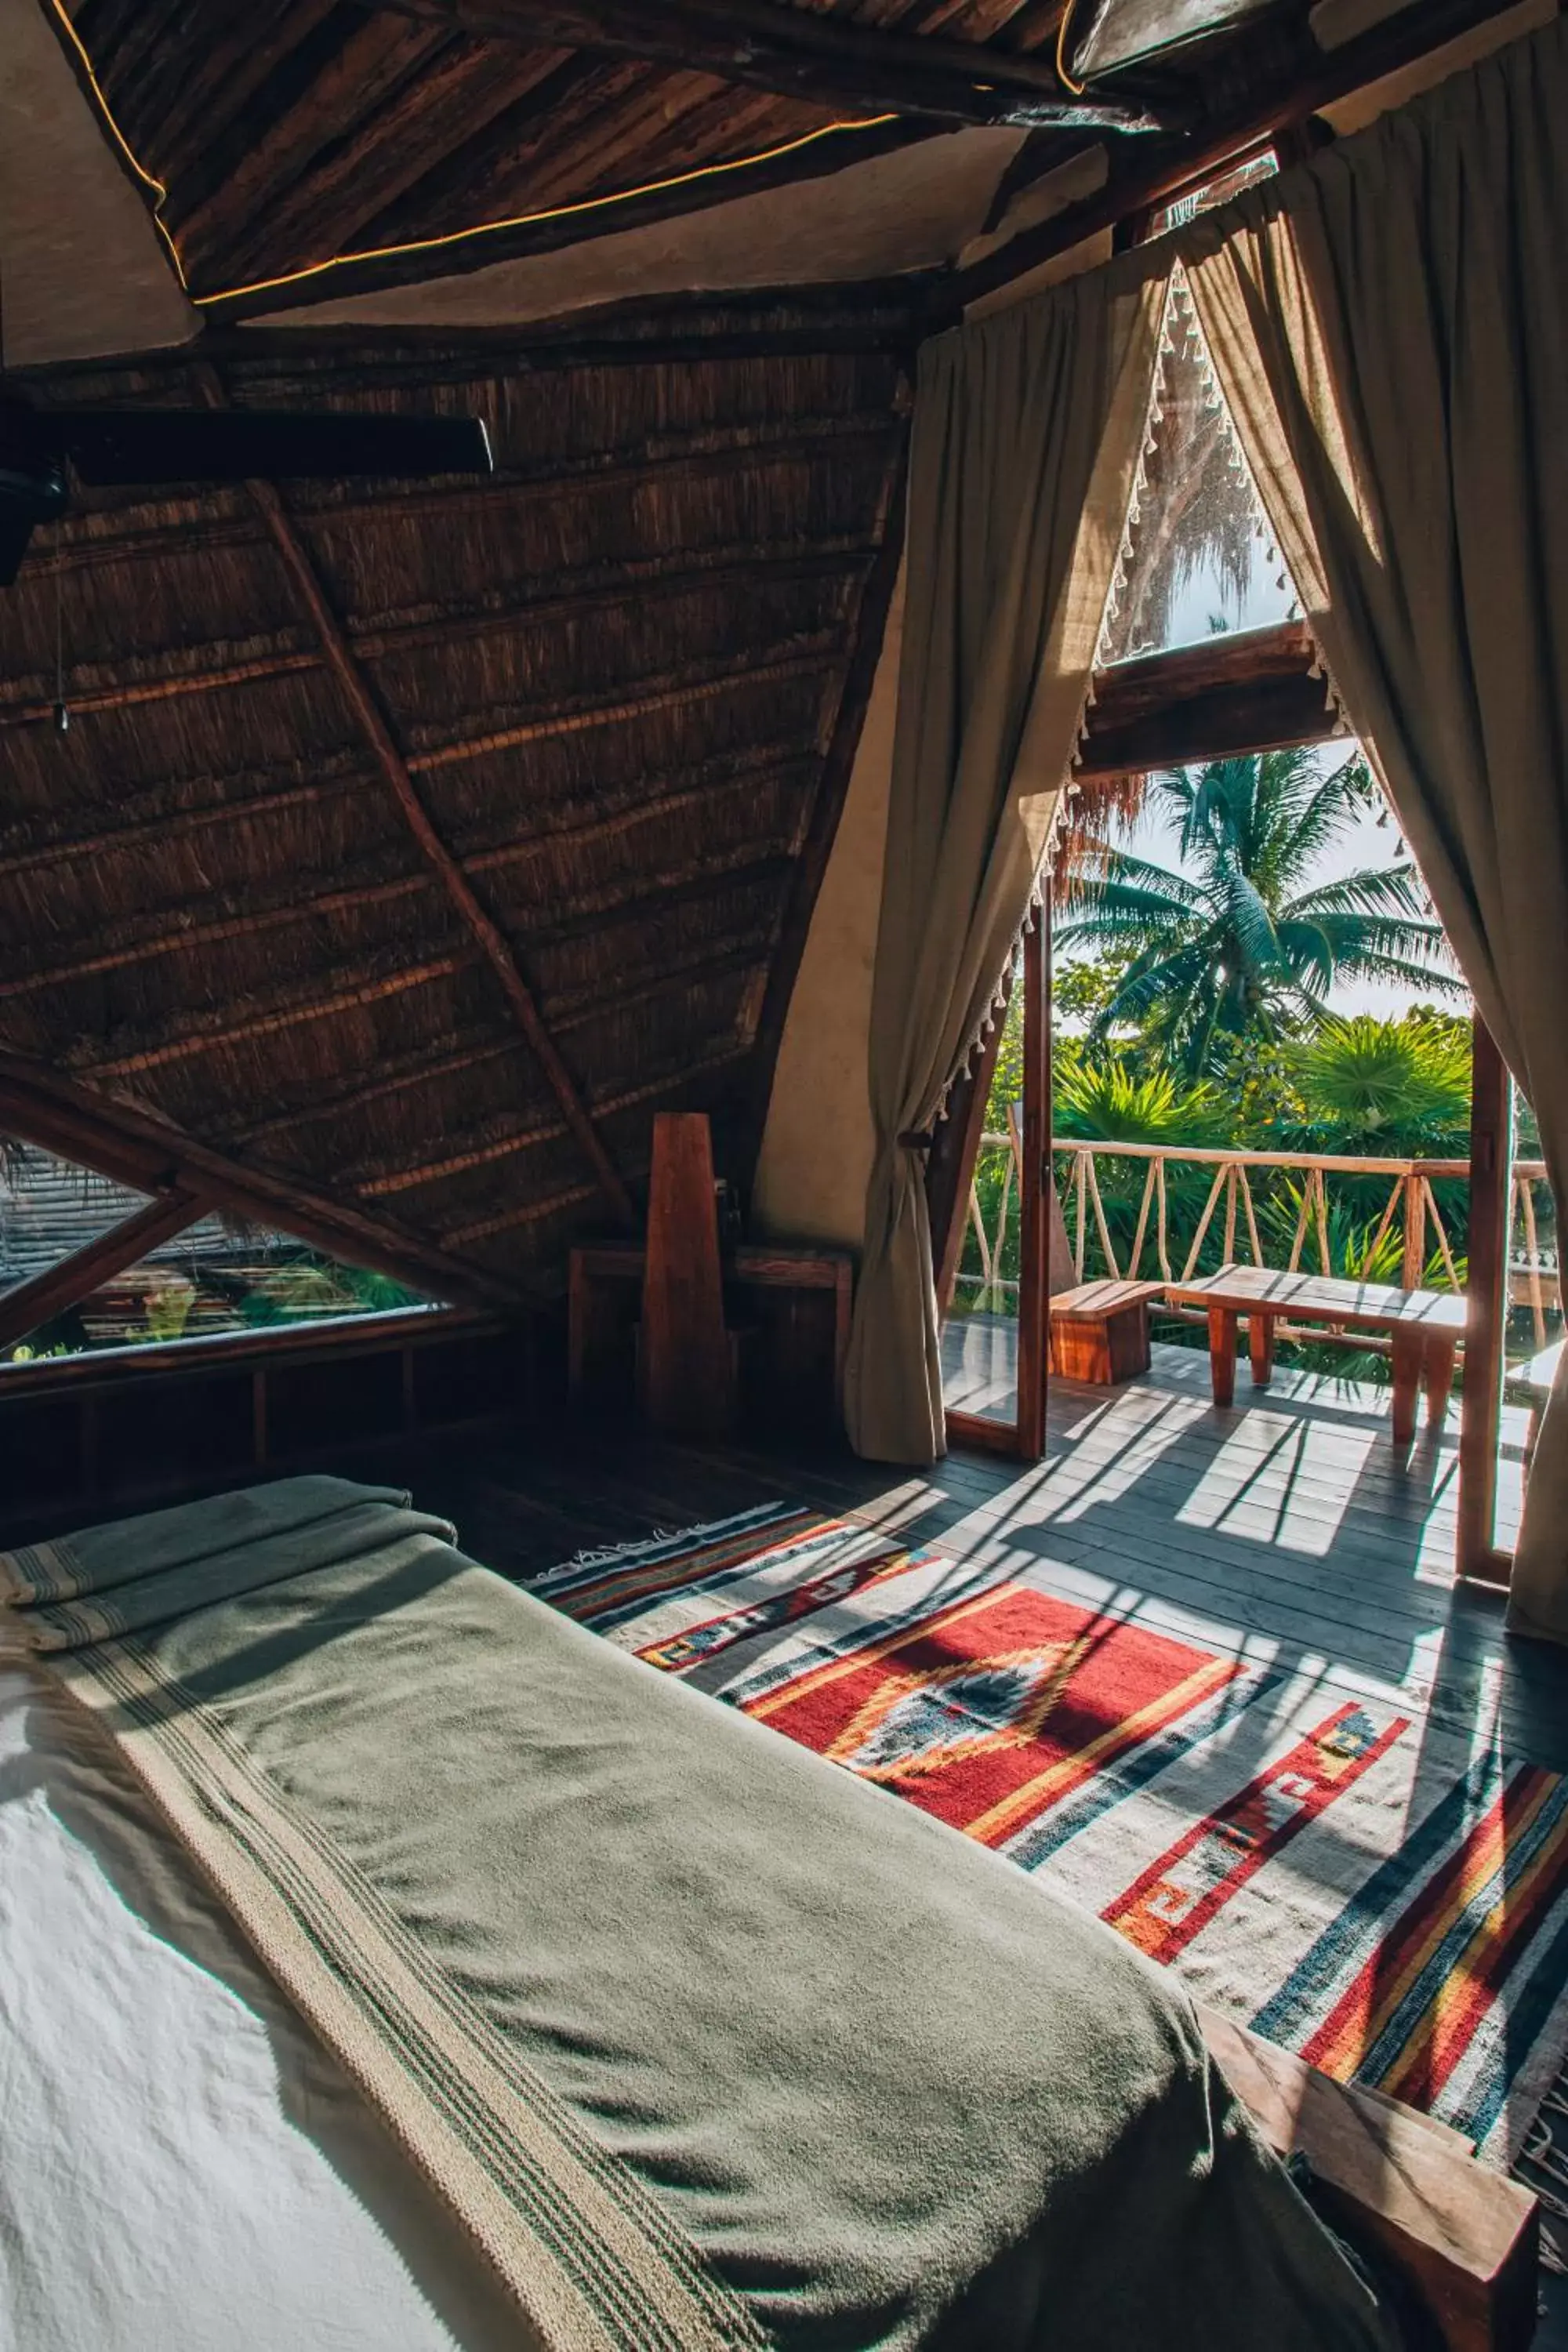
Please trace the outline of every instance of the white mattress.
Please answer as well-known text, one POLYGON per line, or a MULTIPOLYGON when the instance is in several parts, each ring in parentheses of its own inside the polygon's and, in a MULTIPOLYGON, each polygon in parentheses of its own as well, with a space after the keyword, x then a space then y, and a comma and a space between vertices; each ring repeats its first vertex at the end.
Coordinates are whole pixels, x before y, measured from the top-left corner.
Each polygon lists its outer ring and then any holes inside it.
POLYGON ((483 2270, 352 2086, 294 2016, 115 1761, 42 1675, 0 1660, 0 2347, 6 2352, 516 2352, 519 2325, 483 2270))

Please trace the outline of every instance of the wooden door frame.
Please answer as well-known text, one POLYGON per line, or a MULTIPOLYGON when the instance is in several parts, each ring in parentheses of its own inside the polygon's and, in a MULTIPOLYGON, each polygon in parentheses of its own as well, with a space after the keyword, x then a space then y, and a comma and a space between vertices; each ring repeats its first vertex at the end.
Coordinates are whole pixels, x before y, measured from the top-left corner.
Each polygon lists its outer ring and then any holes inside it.
MULTIPOLYGON (((1284 624, 1117 665, 1098 676, 1079 772, 1087 779, 1324 740, 1338 728, 1304 624, 1284 624)), ((1465 1380, 1461 1403, 1456 1561, 1460 1577, 1495 1587, 1507 1586, 1513 1559, 1495 1544, 1497 1465, 1505 1365, 1508 1213, 1511 1141, 1510 1077, 1495 1043, 1478 1014, 1474 1019, 1465 1380)), ((962 1250, 969 1193, 995 1056, 994 1043, 973 1080, 955 1088, 928 1165, 928 1189, 939 1300, 944 1310, 962 1250)), ((1024 1449, 1022 1430, 962 1413, 948 1415, 949 1434, 963 1443, 1015 1454, 1024 1449)), ((1044 1004, 1045 1103, 1049 1101, 1049 891, 1043 901, 1040 940, 1044 1004)), ((1048 1171, 1051 1147, 1048 1117, 1038 1151, 1026 1145, 1026 1170, 1048 1171)), ((1041 1452, 1046 1371, 1042 1366, 1038 1391, 1041 1452)), ((1035 1200, 1048 1216, 1048 1196, 1037 1180, 1035 1200)), ((1020 1339, 1024 1329, 1023 1269, 1020 1265, 1020 1339)), ((1047 1310, 1043 1300, 1037 1320, 1044 1335, 1047 1310)))
MULTIPOLYGON (((1045 1456, 1048 1370, 1047 1291, 1048 1202, 1046 1190, 1050 1128, 1050 886, 1043 882, 1037 917, 1025 937, 1022 964, 1024 1007, 1024 1094, 1016 1417, 1012 1423, 954 1410, 944 1414, 948 1441, 1031 1463, 1045 1456)), ((963 1124, 954 1158, 964 1181, 953 1193, 946 1229, 931 1237, 936 1265, 955 1275, 965 1225, 970 1188, 1005 1015, 1000 1013, 967 1105, 958 1108, 963 1124)))
POLYGON ((1467 1279, 1467 1317, 1460 1424, 1456 1551, 1460 1578, 1506 1589, 1511 1573, 1512 1553, 1498 1549, 1495 1539, 1496 1493, 1506 1351, 1509 1215, 1512 1149, 1512 1086, 1503 1056, 1478 1012, 1472 1024, 1472 1095, 1467 1279))

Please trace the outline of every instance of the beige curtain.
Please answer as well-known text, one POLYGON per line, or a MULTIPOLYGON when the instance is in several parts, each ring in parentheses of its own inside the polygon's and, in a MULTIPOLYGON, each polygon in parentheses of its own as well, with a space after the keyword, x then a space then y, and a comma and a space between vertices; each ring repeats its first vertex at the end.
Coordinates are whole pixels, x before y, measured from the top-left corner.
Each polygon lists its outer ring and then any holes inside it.
MULTIPOLYGON (((1179 239, 1200 320, 1265 503, 1353 727, 1382 773, 1484 1017, 1535 1111, 1558 1205, 1558 1234, 1568 1231, 1568 23, 1560 20, 1184 233, 1179 239)), ((1544 1422, 1514 1574, 1510 1623, 1568 1642, 1568 1383, 1561 1378, 1544 1422)))
POLYGON ((938 1325, 921 1148, 907 1139, 926 1130, 980 1025, 1028 906, 1056 801, 1068 767, 1139 451, 1157 343, 1166 261, 1137 254, 1000 316, 935 340, 921 352, 911 457, 906 613, 869 1042, 869 1084, 877 1139, 847 1370, 847 1412, 852 1443, 870 1458, 924 1465, 945 1452, 938 1325))

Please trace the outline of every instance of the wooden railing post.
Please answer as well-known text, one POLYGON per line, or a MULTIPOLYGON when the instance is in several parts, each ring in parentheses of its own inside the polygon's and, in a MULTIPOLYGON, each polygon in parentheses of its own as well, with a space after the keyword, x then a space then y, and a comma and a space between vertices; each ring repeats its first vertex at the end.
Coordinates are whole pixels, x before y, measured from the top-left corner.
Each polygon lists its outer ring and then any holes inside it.
POLYGON ((1425 1180, 1419 1171, 1411 1171, 1404 1179, 1404 1244, 1401 1281, 1405 1288, 1421 1287, 1426 1258, 1426 1197, 1425 1180))

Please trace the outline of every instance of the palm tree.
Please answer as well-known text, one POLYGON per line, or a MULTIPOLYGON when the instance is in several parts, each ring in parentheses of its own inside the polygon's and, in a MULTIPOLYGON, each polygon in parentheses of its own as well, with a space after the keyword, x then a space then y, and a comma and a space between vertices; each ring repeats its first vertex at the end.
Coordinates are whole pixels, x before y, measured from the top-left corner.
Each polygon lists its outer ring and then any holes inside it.
POLYGON ((1308 887, 1309 876, 1364 811, 1382 807, 1377 788, 1359 754, 1323 775, 1310 746, 1152 773, 1143 799, 1176 822, 1179 862, 1173 866, 1134 856, 1102 835, 1079 847, 1067 893, 1077 908, 1057 929, 1059 945, 1085 947, 1126 968, 1089 1033, 1101 1041, 1119 1024, 1136 1024, 1154 1051, 1196 1077, 1222 1065, 1227 1042, 1247 1034, 1278 1039, 1319 1023, 1334 985, 1355 980, 1391 981, 1459 996, 1464 993, 1414 864, 1405 859, 1308 887))

